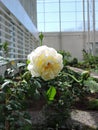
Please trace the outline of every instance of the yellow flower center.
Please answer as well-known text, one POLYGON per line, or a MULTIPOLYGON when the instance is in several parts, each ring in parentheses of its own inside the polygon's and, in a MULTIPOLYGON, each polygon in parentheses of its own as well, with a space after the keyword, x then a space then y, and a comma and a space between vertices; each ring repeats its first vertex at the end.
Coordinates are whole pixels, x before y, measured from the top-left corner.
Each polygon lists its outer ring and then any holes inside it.
POLYGON ((45 70, 46 70, 52 67, 51 65, 52 64, 48 62, 46 66, 45 65, 45 70))

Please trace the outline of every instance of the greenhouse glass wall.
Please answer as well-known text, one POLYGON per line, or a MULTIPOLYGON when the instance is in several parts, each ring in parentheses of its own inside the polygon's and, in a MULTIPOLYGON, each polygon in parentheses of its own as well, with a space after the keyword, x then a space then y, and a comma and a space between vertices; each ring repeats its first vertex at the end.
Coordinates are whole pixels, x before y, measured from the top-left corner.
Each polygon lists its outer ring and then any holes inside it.
POLYGON ((45 40, 44 44, 47 44, 54 47, 59 50, 60 49, 62 49, 67 50, 71 52, 73 56, 77 57, 80 59, 82 59, 82 52, 80 52, 84 49, 86 49, 86 51, 95 55, 97 55, 98 53, 98 47, 97 49, 98 43, 97 35, 98 27, 98 11, 97 7, 98 5, 98 1, 96 0, 37 0, 37 13, 38 29, 40 32, 44 32, 45 37, 44 42, 45 40))
MULTIPOLYGON (((43 44, 54 48, 57 50, 63 50, 67 51, 71 53, 72 57, 75 57, 81 60, 83 59, 83 55, 82 50, 84 49, 89 53, 90 53, 94 55, 98 55, 98 7, 98 0, 28 0, 28 2, 25 0, 14 0, 16 1, 10 0, 0 0, 0 42, 1 44, 7 41, 9 50, 8 56, 9 58, 20 59, 26 59, 28 54, 35 48, 40 45, 39 44, 39 38, 38 36, 41 31, 44 35, 43 44), (17 9, 16 7, 17 4, 17 9)), ((0 52, 0 56, 3 56, 3 53, 1 49, 0 52)))

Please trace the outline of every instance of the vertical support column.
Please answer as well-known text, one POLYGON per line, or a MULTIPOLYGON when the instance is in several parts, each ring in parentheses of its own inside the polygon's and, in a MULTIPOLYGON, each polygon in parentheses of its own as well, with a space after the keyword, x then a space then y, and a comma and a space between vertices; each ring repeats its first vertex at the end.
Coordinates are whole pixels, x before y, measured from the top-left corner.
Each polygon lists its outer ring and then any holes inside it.
POLYGON ((61 51, 62 49, 62 40, 61 27, 61 1, 59 0, 59 47, 61 51))
POLYGON ((43 5, 44 11, 44 33, 45 31, 45 1, 43 1, 43 5))
POLYGON ((85 0, 83 0, 83 49, 87 48, 86 47, 86 42, 85 37, 86 33, 85 32, 85 0))
POLYGON ((89 12, 90 14, 89 9, 89 0, 87 0, 87 22, 88 28, 87 32, 88 30, 87 35, 87 49, 89 52, 89 48, 90 38, 90 16, 89 12))
POLYGON ((93 23, 93 53, 95 56, 95 51, 96 47, 95 42, 95 0, 92 0, 92 4, 93 8, 92 7, 93 11, 92 9, 93 13, 92 11, 93 23))

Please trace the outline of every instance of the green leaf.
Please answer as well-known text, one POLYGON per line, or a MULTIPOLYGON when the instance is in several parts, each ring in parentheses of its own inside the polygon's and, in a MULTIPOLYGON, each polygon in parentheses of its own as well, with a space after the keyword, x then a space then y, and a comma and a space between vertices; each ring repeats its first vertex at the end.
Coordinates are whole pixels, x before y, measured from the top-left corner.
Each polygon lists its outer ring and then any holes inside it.
POLYGON ((4 42, 2 47, 3 47, 4 50, 7 54, 8 50, 8 45, 9 43, 8 42, 4 42))
POLYGON ((42 33, 42 31, 39 36, 40 42, 40 46, 42 46, 42 43, 44 36, 42 33))
POLYGON ((56 88, 53 86, 51 86, 48 90, 46 94, 49 101, 55 100, 54 99, 54 98, 56 94, 56 88))
POLYGON ((22 78, 26 80, 27 81, 29 81, 31 77, 31 73, 28 71, 27 71, 23 74, 22 78))
POLYGON ((2 84, 1 89, 3 89, 6 85, 13 84, 13 81, 9 80, 5 80, 5 83, 2 84))
POLYGON ((17 63, 17 66, 18 68, 26 66, 26 64, 24 63, 17 63))
POLYGON ((27 119, 25 119, 25 123, 26 122, 32 125, 32 124, 31 120, 27 119))
POLYGON ((26 63, 27 65, 30 64, 30 60, 27 60, 26 63))
POLYGON ((90 79, 86 81, 85 80, 84 85, 88 86, 88 88, 92 94, 93 93, 98 92, 98 83, 92 79, 90 79))
POLYGON ((10 104, 6 106, 7 110, 12 110, 12 108, 10 104))
POLYGON ((5 83, 4 82, 1 86, 1 89, 5 92, 6 92, 11 89, 10 86, 14 84, 13 81, 9 80, 6 80, 5 83))
POLYGON ((34 82, 34 84, 35 84, 37 88, 41 88, 41 86, 40 81, 39 83, 36 79, 34 82))
POLYGON ((34 95, 34 99, 39 99, 40 98, 40 94, 38 90, 36 88, 34 95))

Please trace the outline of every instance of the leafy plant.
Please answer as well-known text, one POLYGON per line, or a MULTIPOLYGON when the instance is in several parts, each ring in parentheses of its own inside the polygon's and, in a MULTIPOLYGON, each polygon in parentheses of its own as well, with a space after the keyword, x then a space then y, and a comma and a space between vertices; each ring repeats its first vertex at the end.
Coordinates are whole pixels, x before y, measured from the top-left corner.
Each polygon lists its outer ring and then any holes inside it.
POLYGON ((89 101, 88 107, 89 111, 90 109, 93 110, 98 110, 98 99, 91 99, 93 100, 89 101))
POLYGON ((87 85, 87 89, 92 93, 94 93, 98 92, 98 83, 95 79, 90 77, 91 78, 88 78, 84 83, 86 87, 87 85))
POLYGON ((8 42, 5 41, 4 43, 0 44, 0 50, 3 50, 5 57, 7 56, 8 52, 8 42))
POLYGON ((29 130, 33 128, 31 123, 30 116, 26 114, 26 110, 31 106, 35 107, 32 103, 36 102, 37 103, 40 99, 45 101, 44 102, 45 113, 46 119, 44 128, 45 127, 52 127, 56 128, 58 125, 58 129, 59 128, 65 125, 66 120, 70 117, 70 111, 73 103, 76 99, 78 96, 79 98, 83 96, 83 93, 86 93, 86 89, 83 88, 85 88, 84 83, 85 80, 84 75, 80 75, 73 72, 65 67, 64 68, 59 74, 56 78, 53 79, 48 81, 44 81, 41 77, 32 77, 30 72, 26 69, 26 66, 22 65, 23 69, 22 74, 20 70, 17 74, 17 75, 12 72, 12 75, 9 71, 7 78, 6 76, 1 84, 0 89, 0 104, 1 102, 0 108, 0 112, 1 118, 0 118, 2 130, 4 129, 4 127, 8 130, 12 130, 17 128, 18 129, 24 129, 29 128, 29 130))
POLYGON ((83 52, 83 61, 82 65, 85 67, 91 69, 96 68, 96 67, 98 63, 98 56, 95 56, 89 53, 87 53, 84 49, 83 52), (83 64, 84 64, 85 65, 83 65, 83 64))
POLYGON ((36 106, 34 106, 35 104, 39 105, 39 101, 43 102, 42 107, 44 111, 45 117, 44 128, 50 127, 55 129, 58 128, 62 128, 62 126, 66 127, 67 126, 66 121, 70 116, 71 109, 73 106, 74 102, 78 99, 83 99, 83 97, 87 96, 88 93, 94 92, 98 92, 98 81, 90 77, 90 75, 89 71, 85 71, 81 74, 74 72, 66 67, 66 65, 73 65, 70 63, 78 64, 78 63, 77 59, 70 60, 70 54, 63 51, 60 53, 63 55, 64 61, 64 67, 60 73, 53 79, 44 81, 41 77, 32 77, 31 73, 27 70, 27 67, 25 63, 19 63, 17 67, 18 67, 18 69, 13 67, 13 70, 12 67, 12 63, 10 67, 10 68, 6 70, 5 74, 5 78, 1 77, 0 88, 0 129, 5 130, 15 130, 17 127, 17 130, 32 130, 33 128, 31 119, 29 113, 27 113, 27 109, 32 109, 36 106), (17 73, 14 73, 15 70, 17 70, 17 73))
POLYGON ((5 80, 3 84, 1 85, 0 92, 0 107, 1 105, 0 110, 1 108, 0 115, 1 115, 0 122, 2 126, 2 130, 5 128, 5 130, 12 130, 17 128, 18 129, 24 127, 24 125, 25 123, 29 125, 31 125, 31 123, 28 117, 27 115, 26 117, 26 113, 27 112, 23 111, 24 109, 23 105, 22 107, 23 101, 25 98, 25 91, 27 90, 22 89, 18 83, 14 81, 10 80, 5 80))
POLYGON ((60 50, 59 52, 61 55, 62 53, 64 66, 69 65, 70 62, 72 57, 71 56, 70 52, 67 52, 63 50, 60 50))

